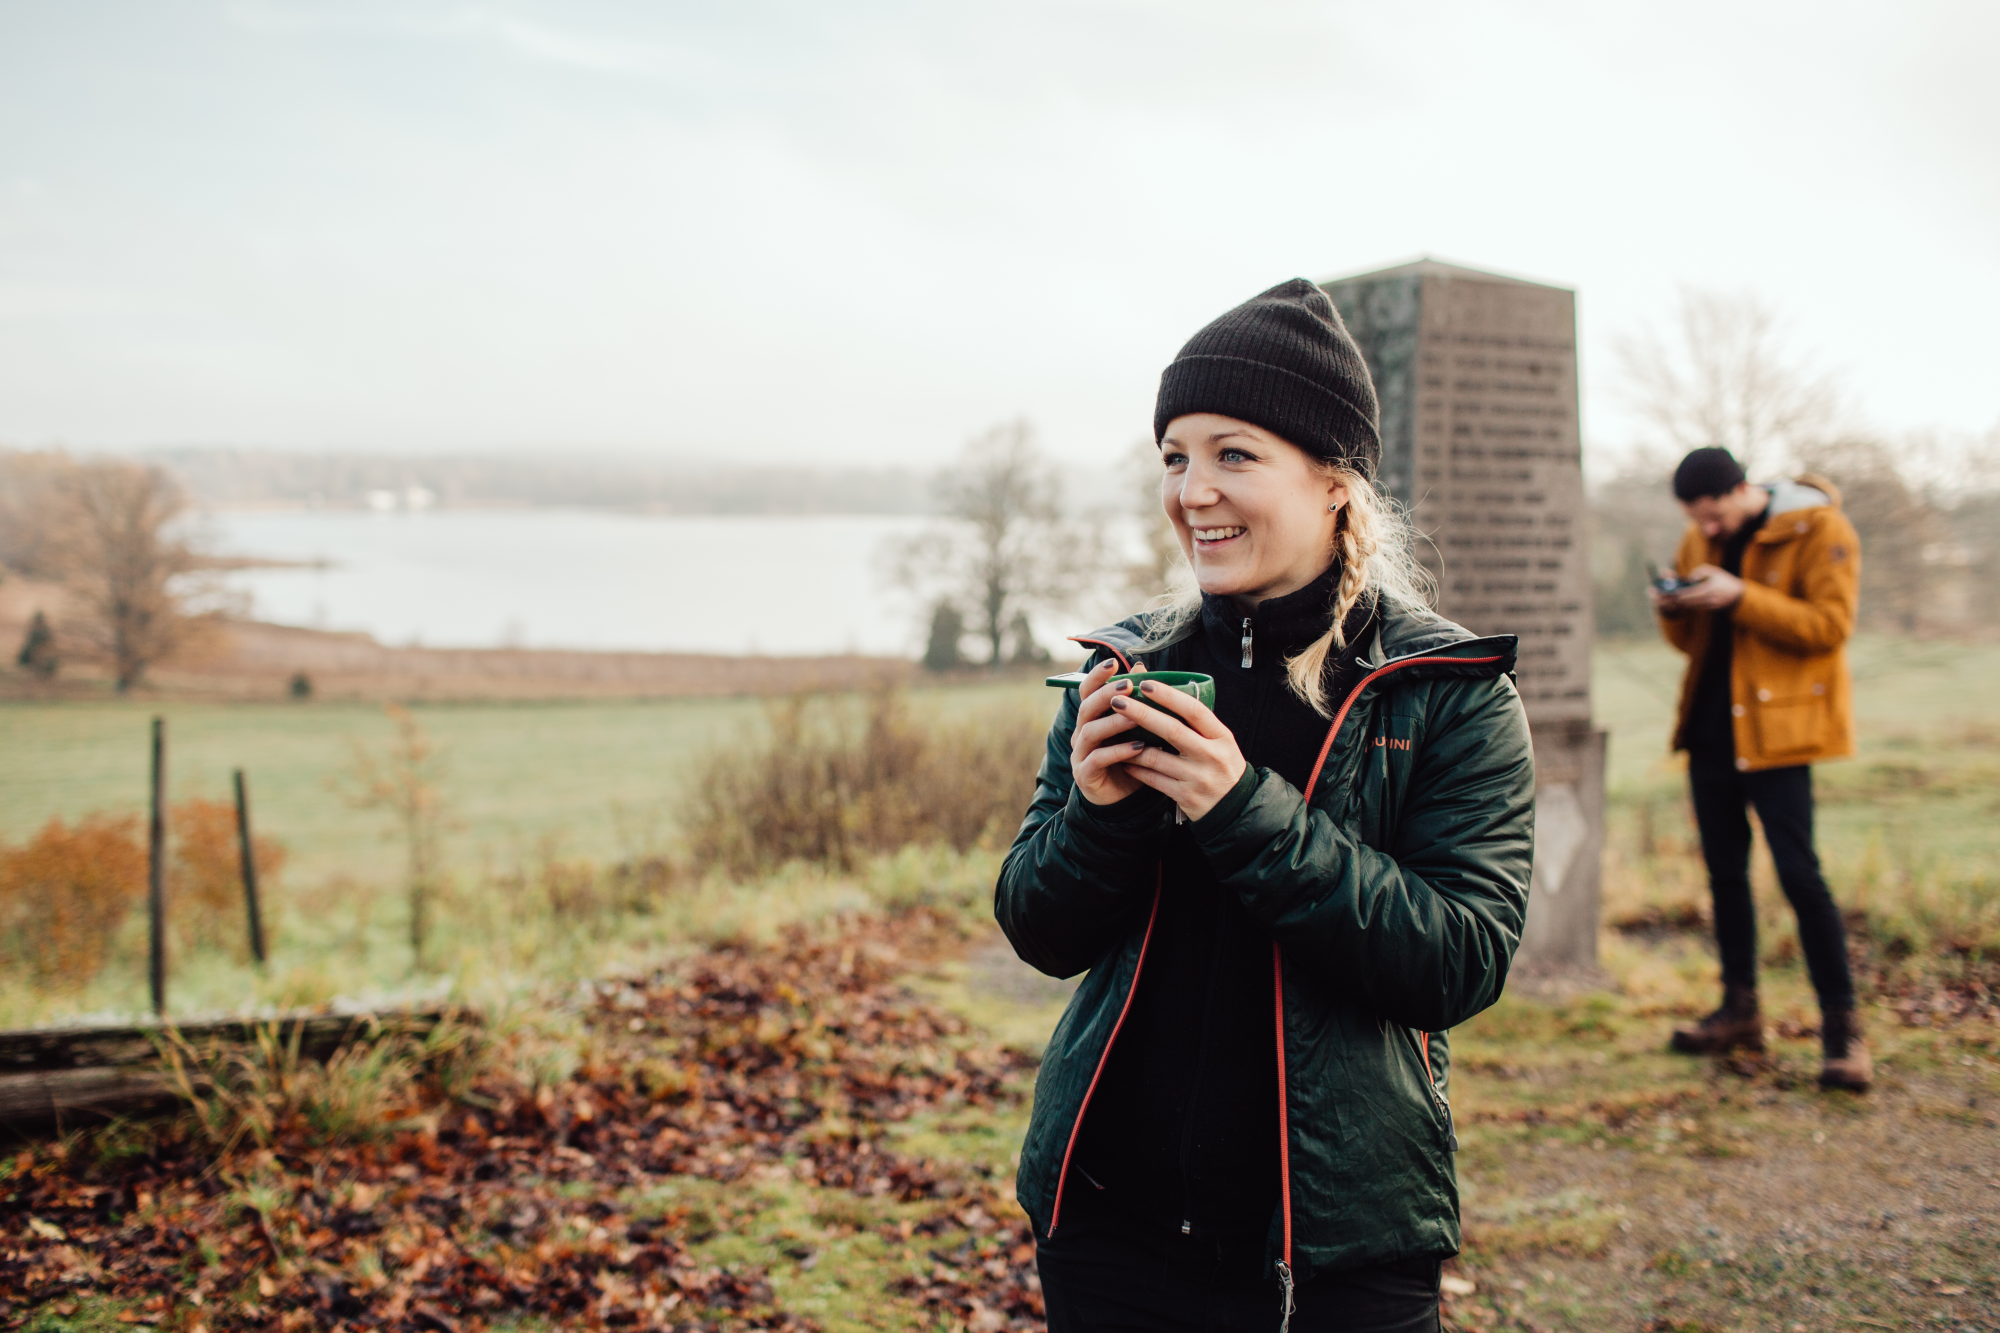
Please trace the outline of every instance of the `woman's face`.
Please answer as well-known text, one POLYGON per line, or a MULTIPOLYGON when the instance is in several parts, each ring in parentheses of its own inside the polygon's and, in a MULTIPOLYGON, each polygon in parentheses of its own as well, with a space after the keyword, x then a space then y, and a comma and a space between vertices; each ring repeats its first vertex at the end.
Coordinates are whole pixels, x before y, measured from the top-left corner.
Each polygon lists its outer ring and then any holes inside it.
POLYGON ((1170 423, 1160 443, 1163 505, 1204 593, 1231 596, 1246 611, 1264 599, 1294 592, 1315 580, 1332 562, 1338 508, 1347 502, 1347 488, 1322 470, 1306 452, 1262 428, 1228 417, 1203 413, 1178 417, 1170 423))

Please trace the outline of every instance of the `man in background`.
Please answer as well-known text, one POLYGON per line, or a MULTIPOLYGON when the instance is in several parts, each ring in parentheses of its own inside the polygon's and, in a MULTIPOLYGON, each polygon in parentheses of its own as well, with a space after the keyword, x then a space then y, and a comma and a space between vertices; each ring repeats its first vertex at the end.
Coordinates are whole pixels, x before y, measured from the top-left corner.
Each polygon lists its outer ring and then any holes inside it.
POLYGON ((1813 837, 1812 763, 1853 753, 1851 683, 1844 650, 1858 611, 1859 542, 1833 485, 1816 476, 1755 486, 1727 449, 1703 447, 1687 455, 1674 474, 1674 492, 1690 519, 1676 558, 1674 579, 1656 581, 1651 594, 1666 639, 1689 657, 1672 748, 1687 750, 1693 803, 1711 888, 1724 991, 1722 1006, 1698 1023, 1674 1032, 1669 1048, 1688 1054, 1764 1049, 1764 1028, 1757 993, 1756 915, 1748 876, 1752 836, 1746 809, 1754 805, 1796 920, 1807 967, 1822 1010, 1823 1086, 1861 1092, 1872 1078, 1872 1063, 1857 1022, 1843 923, 1820 869, 1813 837))

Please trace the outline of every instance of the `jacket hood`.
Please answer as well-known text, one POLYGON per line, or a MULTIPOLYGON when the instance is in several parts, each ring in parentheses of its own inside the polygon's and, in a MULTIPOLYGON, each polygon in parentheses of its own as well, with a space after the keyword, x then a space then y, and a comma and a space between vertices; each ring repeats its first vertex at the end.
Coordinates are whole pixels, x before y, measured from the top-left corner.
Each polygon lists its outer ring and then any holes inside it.
POLYGON ((1833 483, 1818 475, 1806 473, 1795 479, 1782 479, 1764 484, 1773 496, 1768 515, 1773 516, 1805 509, 1831 506, 1838 509, 1842 503, 1840 493, 1833 483))

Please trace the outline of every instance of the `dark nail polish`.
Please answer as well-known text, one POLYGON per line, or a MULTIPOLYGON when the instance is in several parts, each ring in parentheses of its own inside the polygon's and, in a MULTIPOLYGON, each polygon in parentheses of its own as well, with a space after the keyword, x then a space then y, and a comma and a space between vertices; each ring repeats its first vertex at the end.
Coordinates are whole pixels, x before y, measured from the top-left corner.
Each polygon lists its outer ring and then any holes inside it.
POLYGON ((1121 710, 1125 708, 1128 701, 1123 698, 1117 698, 1112 701, 1111 707, 1121 710))
POLYGON ((1154 687, 1154 682, 1148 681, 1140 682, 1140 688, 1141 692, 1150 693, 1154 687))

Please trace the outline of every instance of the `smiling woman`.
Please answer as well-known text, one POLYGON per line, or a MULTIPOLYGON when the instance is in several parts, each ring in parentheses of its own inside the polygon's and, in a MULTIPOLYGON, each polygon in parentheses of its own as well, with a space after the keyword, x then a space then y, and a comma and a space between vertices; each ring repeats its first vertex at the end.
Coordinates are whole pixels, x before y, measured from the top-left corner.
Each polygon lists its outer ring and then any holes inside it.
POLYGON ((1445 1031, 1497 999, 1521 931, 1531 862, 1533 765, 1524 714, 1510 678, 1515 640, 1475 637, 1426 610, 1404 522, 1373 488, 1380 450, 1375 393, 1364 361, 1325 294, 1295 279, 1224 315, 1192 338, 1162 376, 1155 420, 1165 508, 1196 584, 1183 604, 1078 637, 1098 653, 1052 727, 1033 803, 1001 872, 995 912, 1022 959, 1056 977, 1088 972, 1046 1048, 1016 1193, 1033 1222, 1051 1333, 1097 1327, 1436 1330, 1441 1260, 1459 1241, 1445 1031), (1136 665, 1213 677, 1215 707, 1152 681, 1122 675, 1136 665))
POLYGON ((1162 646, 1201 614, 1203 593, 1226 595, 1248 613, 1262 600, 1298 591, 1325 572, 1328 552, 1336 552, 1341 575, 1326 631, 1286 663, 1293 690, 1324 716, 1328 714, 1323 676, 1327 655, 1347 642, 1343 624, 1352 608, 1370 587, 1406 603, 1419 606, 1431 600, 1432 576, 1414 555, 1415 532, 1393 502, 1384 498, 1364 470, 1323 460, 1254 425, 1210 412, 1180 417, 1161 440, 1162 502, 1188 560, 1193 583, 1159 621, 1151 637, 1162 646))

